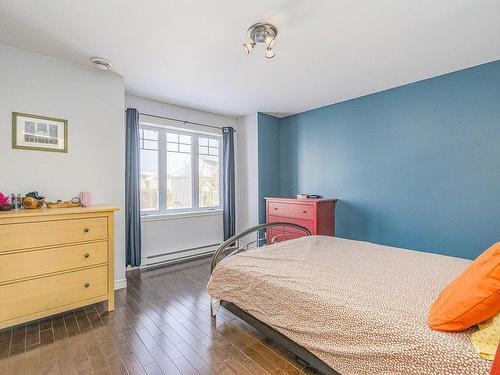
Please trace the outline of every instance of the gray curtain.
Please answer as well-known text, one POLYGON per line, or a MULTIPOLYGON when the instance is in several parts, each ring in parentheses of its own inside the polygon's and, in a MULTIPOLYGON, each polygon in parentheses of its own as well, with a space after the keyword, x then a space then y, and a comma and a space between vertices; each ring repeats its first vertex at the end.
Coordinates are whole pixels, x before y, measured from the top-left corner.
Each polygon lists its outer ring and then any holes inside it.
POLYGON ((235 166, 234 157, 234 128, 230 127, 224 127, 223 130, 223 222, 224 240, 226 240, 234 235, 235 235, 235 166))
POLYGON ((126 228, 126 264, 132 266, 139 266, 141 263, 141 234, 140 211, 140 187, 139 183, 140 167, 140 152, 139 143, 140 139, 139 120, 139 113, 136 109, 128 108, 126 112, 126 160, 125 183, 125 212, 126 228))

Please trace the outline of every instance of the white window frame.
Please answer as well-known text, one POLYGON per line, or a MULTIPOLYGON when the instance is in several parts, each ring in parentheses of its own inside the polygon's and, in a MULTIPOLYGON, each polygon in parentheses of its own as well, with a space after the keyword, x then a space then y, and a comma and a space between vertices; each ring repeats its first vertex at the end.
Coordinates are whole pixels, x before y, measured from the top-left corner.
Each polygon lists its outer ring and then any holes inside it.
POLYGON ((170 215, 176 215, 189 213, 193 213, 197 214, 205 212, 222 211, 222 135, 218 135, 213 133, 205 133, 197 131, 190 131, 183 129, 163 126, 140 122, 140 128, 156 131, 158 132, 158 210, 141 210, 141 216, 144 217, 170 215), (167 139, 167 133, 175 133, 181 135, 186 135, 191 137, 191 188, 192 198, 191 196, 192 208, 167 209, 167 204, 167 139), (199 207, 199 137, 219 140, 219 206, 213 207, 199 207))

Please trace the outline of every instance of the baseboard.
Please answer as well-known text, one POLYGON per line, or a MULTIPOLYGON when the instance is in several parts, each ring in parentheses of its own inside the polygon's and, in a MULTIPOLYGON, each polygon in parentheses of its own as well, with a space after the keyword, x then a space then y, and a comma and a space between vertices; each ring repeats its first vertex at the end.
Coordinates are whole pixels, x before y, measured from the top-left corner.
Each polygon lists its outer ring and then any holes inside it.
POLYGON ((171 251, 159 251, 155 253, 143 254, 141 261, 141 265, 138 269, 144 269, 153 266, 157 266, 163 264, 167 264, 176 263, 179 261, 184 261, 196 258, 202 256, 206 256, 214 252, 219 245, 220 244, 212 244, 208 245, 191 248, 171 251))
POLYGON ((119 280, 115 280, 114 283, 114 288, 115 290, 127 288, 127 280, 125 279, 121 279, 119 280))
POLYGON ((141 270, 145 270, 152 267, 158 267, 177 264, 186 262, 203 258, 210 257, 214 254, 214 250, 211 250, 211 251, 180 257, 173 258, 169 260, 163 260, 158 262, 146 264, 147 265, 142 265, 138 268, 141 270))

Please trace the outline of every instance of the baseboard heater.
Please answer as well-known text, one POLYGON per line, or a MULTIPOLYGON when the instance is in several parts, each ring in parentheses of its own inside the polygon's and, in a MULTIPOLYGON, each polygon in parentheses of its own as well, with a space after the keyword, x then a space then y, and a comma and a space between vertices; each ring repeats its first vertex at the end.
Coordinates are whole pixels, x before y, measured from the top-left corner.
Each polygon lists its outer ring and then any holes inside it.
POLYGON ((145 268, 154 266, 175 264, 197 259, 209 256, 215 252, 215 247, 219 246, 220 242, 215 244, 205 245, 203 246, 195 247, 169 252, 147 256, 148 263, 140 268, 145 268), (154 259, 166 256, 171 256, 177 254, 181 254, 192 251, 201 250, 208 248, 213 248, 204 252, 182 256, 176 257, 172 259, 164 260, 160 260, 155 263, 154 259))

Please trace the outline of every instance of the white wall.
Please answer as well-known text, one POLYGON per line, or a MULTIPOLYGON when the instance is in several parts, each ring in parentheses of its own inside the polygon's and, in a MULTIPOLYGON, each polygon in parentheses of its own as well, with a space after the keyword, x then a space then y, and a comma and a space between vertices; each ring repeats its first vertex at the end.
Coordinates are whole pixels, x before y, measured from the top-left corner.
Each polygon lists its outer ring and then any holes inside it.
POLYGON ((48 200, 70 199, 82 191, 91 191, 94 204, 107 204, 121 208, 115 217, 115 286, 125 286, 124 231, 124 112, 124 82, 122 78, 114 74, 81 67, 59 60, 0 45, 0 191, 5 193, 14 192, 24 193, 35 190, 45 195, 48 200), (68 153, 63 153, 17 150, 11 149, 11 118, 14 111, 68 119, 68 153))
MULTIPOLYGON (((207 246, 220 243, 223 239, 222 212, 213 212, 206 214, 198 214, 194 216, 185 215, 154 218, 142 218, 142 265, 146 265, 169 260, 184 256, 194 255, 212 250, 214 246, 178 254, 168 254, 182 250, 207 246)), ((237 125, 236 119, 211 113, 142 98, 126 94, 125 99, 125 107, 135 108, 144 113, 211 125, 220 127, 237 125)), ((238 131, 236 137, 239 137, 238 131)))
POLYGON ((258 224, 258 136, 257 113, 238 118, 236 126, 238 136, 236 140, 236 163, 237 169, 236 173, 237 199, 237 232, 258 224))

